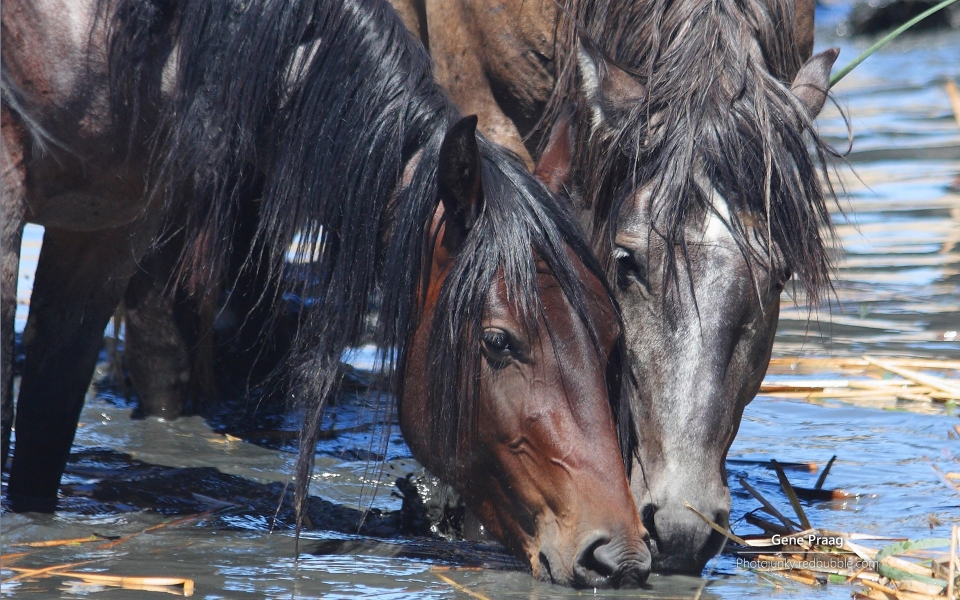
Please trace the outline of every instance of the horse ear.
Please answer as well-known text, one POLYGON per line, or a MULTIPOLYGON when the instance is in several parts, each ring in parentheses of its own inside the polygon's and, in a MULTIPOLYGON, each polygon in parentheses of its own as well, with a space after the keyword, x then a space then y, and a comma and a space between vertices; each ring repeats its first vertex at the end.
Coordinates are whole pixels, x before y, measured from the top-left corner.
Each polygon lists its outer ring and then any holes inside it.
POLYGON ((553 194, 559 194, 567 188, 571 174, 573 137, 573 118, 575 110, 575 105, 571 103, 561 113, 552 130, 546 146, 537 164, 534 174, 553 194))
POLYGON ((593 114, 593 128, 597 127, 605 120, 604 107, 615 107, 638 102, 646 96, 646 88, 629 73, 604 58, 601 52, 587 39, 581 37, 578 47, 578 63, 584 94, 591 106, 593 114))
POLYGON ((821 111, 826 99, 829 88, 829 82, 831 69, 839 54, 840 48, 832 48, 813 56, 804 64, 798 72, 791 86, 791 91, 801 102, 806 108, 811 118, 815 118, 821 111))
POLYGON ((443 244, 450 252, 456 252, 479 217, 483 201, 483 192, 481 184, 481 159, 476 134, 478 118, 474 115, 463 118, 447 131, 440 150, 438 172, 438 196, 444 207, 445 229, 443 244))

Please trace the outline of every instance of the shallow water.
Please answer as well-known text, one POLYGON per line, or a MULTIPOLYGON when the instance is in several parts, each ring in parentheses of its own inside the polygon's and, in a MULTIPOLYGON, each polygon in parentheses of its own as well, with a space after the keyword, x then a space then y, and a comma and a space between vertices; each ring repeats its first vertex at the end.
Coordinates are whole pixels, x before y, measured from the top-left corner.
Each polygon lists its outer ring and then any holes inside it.
MULTIPOLYGON (((107 392, 88 400, 64 485, 64 509, 55 516, 2 514, 3 566, 34 567, 89 561, 76 567, 118 575, 190 577, 196 581, 197 597, 455 598, 467 596, 441 577, 491 598, 553 598, 586 595, 533 581, 493 544, 473 544, 399 535, 403 503, 392 482, 409 474, 416 482, 424 475, 395 431, 385 444, 373 443, 363 425, 373 418, 363 397, 347 397, 324 422, 325 429, 354 429, 321 442, 312 488, 314 528, 303 535, 302 548, 309 553, 296 565, 288 512, 276 513, 277 529, 269 531, 293 463, 288 440, 274 439, 258 445, 217 433, 201 418, 130 420, 131 408, 107 392), (36 549, 13 564, 8 558, 26 541, 134 534, 150 526, 200 513, 203 518, 156 529, 109 547, 105 540, 66 547, 36 549), (376 509, 365 535, 354 535, 357 510, 371 505, 376 509), (385 455, 382 471, 365 460, 376 453, 385 455), (382 483, 374 499, 370 497, 376 481, 382 483)), ((803 305, 785 297, 774 355, 778 357, 883 355, 960 359, 960 196, 945 190, 960 170, 960 130, 953 118, 943 85, 947 77, 960 80, 960 32, 903 38, 867 61, 836 88, 837 103, 849 117, 856 138, 849 168, 838 169, 846 191, 842 204, 850 219, 837 227, 846 254, 840 259, 835 305, 821 307, 812 317, 803 305)), ((821 467, 835 453, 838 457, 826 485, 861 495, 855 501, 803 503, 813 524, 834 530, 911 537, 948 536, 950 524, 960 522, 960 496, 952 494, 931 467, 960 471, 960 441, 948 431, 959 421, 952 407, 886 403, 860 407, 834 400, 810 402, 759 397, 748 408, 728 463, 735 530, 742 534, 757 531, 738 520, 758 506, 737 483, 741 475, 785 510, 790 510, 773 473, 756 463, 769 460, 815 462, 821 467)), ((690 598, 702 588, 702 598, 787 597, 849 598, 852 588, 836 584, 818 590, 796 583, 779 590, 738 566, 733 556, 722 556, 709 564, 704 578, 653 576, 647 590, 596 593, 606 597, 690 598)), ((107 589, 56 577, 6 582, 15 573, 3 570, 4 595, 149 597, 157 592, 107 589)), ((852 60, 872 40, 836 38, 837 23, 849 5, 832 3, 819 11, 818 47, 841 46, 840 65, 852 60)), ((25 322, 29 287, 42 233, 30 227, 25 235, 17 329, 25 322)), ((828 106, 818 123, 832 142, 845 145, 846 127, 837 108, 828 106)), ((816 473, 788 470, 792 483, 812 488, 816 473)), ((352 358, 359 368, 370 360, 369 351, 352 358)), ((805 373, 795 377, 822 378, 832 373, 805 373)))

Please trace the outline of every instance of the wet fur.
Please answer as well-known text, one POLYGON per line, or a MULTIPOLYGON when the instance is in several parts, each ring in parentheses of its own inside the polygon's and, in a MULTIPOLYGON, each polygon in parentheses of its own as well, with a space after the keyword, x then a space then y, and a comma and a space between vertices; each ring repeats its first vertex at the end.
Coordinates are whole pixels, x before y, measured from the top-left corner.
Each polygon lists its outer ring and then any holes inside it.
MULTIPOLYGON (((578 36, 586 36, 602 56, 633 75, 645 94, 630 105, 604 105, 605 122, 600 132, 580 127, 574 147, 581 154, 573 159, 583 203, 591 212, 597 251, 613 247, 611 230, 624 201, 640 186, 653 185, 653 197, 671 200, 655 202, 654 228, 670 254, 659 276, 675 281, 677 261, 688 261, 685 226, 708 211, 706 197, 694 183, 694 174, 701 169, 731 205, 732 230, 737 243, 755 265, 792 272, 813 304, 830 288, 832 229, 826 200, 832 196, 826 161, 837 153, 818 136, 806 109, 789 90, 789 84, 807 57, 792 28, 782 26, 795 21, 794 4, 786 0, 647 2, 621 2, 613 0, 578 0, 567 4, 570 18, 562 16, 557 46, 566 50, 543 122, 552 123, 572 98, 582 98, 582 78, 573 49, 579 48, 578 36), (749 236, 760 236, 762 246, 777 246, 783 262, 775 265, 768 257, 757 255, 749 236), (747 215, 761 219, 759 223, 743 223, 747 215)), ((612 260, 600 254, 612 275, 612 260)))
MULTIPOLYGON (((290 368, 297 400, 306 412, 297 469, 298 500, 303 500, 311 468, 317 428, 325 401, 335 385, 340 353, 358 335, 368 300, 376 285, 382 292, 380 347, 397 349, 400 368, 420 309, 415 298, 428 258, 428 227, 436 202, 437 157, 442 136, 459 115, 432 81, 429 59, 387 6, 371 1, 350 1, 335 6, 322 2, 250 2, 242 12, 231 2, 181 1, 172 8, 162 1, 142 19, 141 2, 122 0, 112 10, 111 73, 137 73, 144 30, 155 31, 155 16, 170 16, 168 34, 178 49, 177 80, 161 116, 163 136, 156 141, 157 168, 152 179, 155 192, 172 189, 183 193, 165 197, 169 210, 183 211, 186 241, 179 276, 190 288, 201 289, 218 282, 230 253, 240 189, 236 184, 255 162, 264 173, 264 190, 255 247, 266 248, 270 278, 279 281, 288 244, 295 234, 320 244, 319 256, 295 293, 318 299, 299 334, 290 368), (403 167, 418 150, 423 153, 410 184, 394 197, 403 167), (336 39, 349 40, 356 52, 343 53, 337 43, 321 43, 298 55, 297 45, 336 39)), ((452 441, 464 431, 476 393, 463 373, 474 373, 479 351, 476 324, 497 268, 502 269, 508 292, 526 323, 535 324, 538 307, 534 255, 547 264, 580 318, 591 329, 586 294, 564 249, 568 247, 597 274, 599 269, 573 223, 527 175, 521 162, 482 141, 484 209, 448 282, 433 326, 440 339, 430 350, 428 364, 446 365, 434 373, 434 393, 443 400, 434 425, 443 439, 452 441)), ((137 106, 155 100, 158 91, 143 83, 131 89, 129 75, 115 79, 113 100, 118 114, 137 115, 137 106)), ((623 429, 629 429, 629 409, 616 388, 613 409, 623 429)))
MULTIPOLYGON (((811 304, 829 295, 834 240, 827 205, 834 196, 826 170, 835 152, 818 136, 813 124, 827 81, 816 76, 800 78, 809 84, 790 89, 812 51, 814 3, 808 0, 678 0, 562 0, 556 12, 541 9, 539 29, 556 33, 545 53, 537 38, 525 37, 524 13, 540 7, 536 1, 457 0, 467 24, 427 20, 430 44, 439 61, 461 61, 460 54, 479 53, 480 74, 465 68, 454 92, 456 101, 469 101, 455 90, 489 87, 517 92, 499 102, 503 114, 542 114, 538 124, 513 119, 541 160, 538 170, 555 190, 570 195, 611 282, 617 285, 627 327, 629 372, 636 387, 634 408, 643 443, 631 484, 651 536, 652 549, 662 540, 659 568, 697 571, 721 540, 682 506, 687 499, 722 525, 730 505, 722 461, 736 433, 743 409, 757 392, 774 342, 782 285, 793 275, 811 304), (497 64, 516 54, 543 56, 556 81, 549 93, 533 84, 523 60, 515 60, 499 73, 518 79, 513 88, 497 80, 497 64), (653 517, 658 505, 670 519, 658 533, 653 517), (497 42, 521 44, 512 54, 500 51, 497 42), (471 32, 477 38, 458 43, 461 31, 471 32)), ((833 61, 818 56, 827 73, 833 61)))

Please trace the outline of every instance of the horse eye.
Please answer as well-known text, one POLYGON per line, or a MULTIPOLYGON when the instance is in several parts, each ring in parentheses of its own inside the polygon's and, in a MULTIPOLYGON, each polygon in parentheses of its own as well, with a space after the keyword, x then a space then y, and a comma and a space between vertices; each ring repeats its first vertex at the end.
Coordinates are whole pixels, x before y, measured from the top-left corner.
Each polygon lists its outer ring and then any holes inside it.
POLYGON ((617 283, 622 288, 628 287, 631 279, 646 287, 646 279, 645 272, 643 268, 630 251, 617 245, 614 251, 613 256, 617 263, 617 283))
POLYGON ((482 336, 483 343, 486 350, 496 357, 506 357, 510 352, 512 348, 510 334, 501 329, 492 327, 484 330, 482 336))

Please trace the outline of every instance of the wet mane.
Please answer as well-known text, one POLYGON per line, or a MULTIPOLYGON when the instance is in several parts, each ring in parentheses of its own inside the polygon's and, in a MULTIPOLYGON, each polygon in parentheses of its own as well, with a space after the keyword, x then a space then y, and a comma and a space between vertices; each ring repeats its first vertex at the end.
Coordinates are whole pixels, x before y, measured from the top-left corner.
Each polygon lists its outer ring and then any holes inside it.
MULTIPOLYGON (((296 476, 298 502, 305 498, 324 401, 336 384, 341 351, 356 340, 375 289, 383 297, 376 334, 381 352, 397 351, 397 371, 402 371, 421 309, 416 300, 432 247, 429 228, 437 203, 437 171, 441 140, 460 115, 433 81, 430 59, 384 0, 243 0, 112 0, 114 99, 116 115, 134 115, 160 92, 137 77, 143 64, 136 45, 164 28, 176 49, 178 75, 161 114, 162 134, 154 143, 158 166, 150 188, 180 214, 187 243, 181 259, 180 280, 201 291, 219 282, 230 254, 238 201, 252 172, 258 170, 264 180, 256 245, 265 256, 248 256, 248 265, 266 257, 271 276, 286 291, 314 301, 302 323, 289 366, 294 395, 305 411, 296 476), (307 270, 297 285, 282 281, 283 265, 295 234, 302 240, 299 252, 307 270), (398 190, 404 165, 420 153, 410 185, 398 190)), ((604 355, 590 321, 590 295, 579 278, 568 248, 596 275, 603 273, 572 220, 527 172, 519 159, 481 139, 483 208, 443 288, 428 358, 436 407, 434 428, 453 455, 459 433, 469 430, 476 400, 481 316, 493 278, 502 272, 510 300, 516 303, 521 321, 534 328, 541 308, 536 281, 537 259, 545 262, 578 316, 592 333, 598 357, 604 355)), ((619 392, 619 378, 611 376, 613 411, 622 431, 632 430, 627 401, 619 392)))
POLYGON ((697 222, 708 208, 708 198, 694 182, 695 173, 703 172, 731 206, 731 230, 739 246, 759 265, 792 271, 810 302, 815 302, 830 288, 832 233, 826 198, 835 196, 827 171, 827 158, 837 154, 818 136, 804 107, 789 90, 789 84, 804 61, 793 34, 794 6, 790 0, 674 0, 623 2, 616 0, 567 0, 558 33, 558 49, 566 49, 558 65, 558 80, 542 123, 553 123, 571 97, 579 99, 580 107, 587 106, 577 64, 578 39, 584 38, 643 86, 644 94, 630 105, 604 106, 604 123, 595 131, 577 131, 574 180, 592 214, 601 260, 612 270, 607 252, 612 246, 612 227, 626 199, 640 186, 651 185, 654 232, 663 238, 668 255, 662 274, 667 281, 676 275, 677 260, 686 260, 685 225, 697 222), (771 260, 750 246, 751 236, 763 249, 775 245, 781 260, 771 260))

